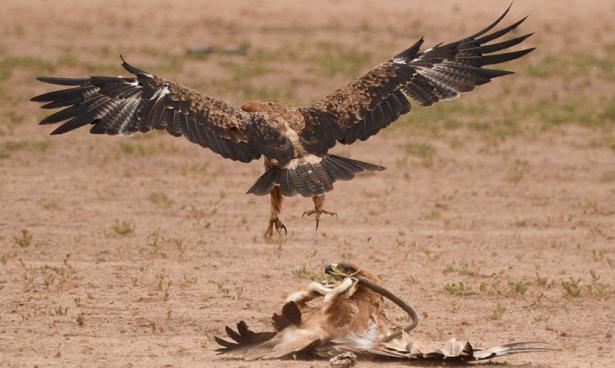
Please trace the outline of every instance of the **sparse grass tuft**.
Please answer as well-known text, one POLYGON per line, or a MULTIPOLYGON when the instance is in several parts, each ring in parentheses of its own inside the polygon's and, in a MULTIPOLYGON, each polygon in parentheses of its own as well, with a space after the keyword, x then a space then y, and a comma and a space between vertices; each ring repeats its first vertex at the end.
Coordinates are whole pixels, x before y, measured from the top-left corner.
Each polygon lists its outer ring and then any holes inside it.
POLYGON ((60 306, 56 306, 51 314, 57 316, 65 316, 68 314, 69 308, 67 307, 60 306))
POLYGON ((519 294, 524 295, 528 289, 528 285, 526 282, 520 281, 515 282, 509 281, 509 286, 512 292, 519 294))
POLYGON ((506 311, 506 308, 499 303, 497 303, 496 307, 495 307, 490 316, 490 319, 495 320, 500 320, 503 316, 506 311))
POLYGON ((241 63, 236 62, 228 60, 221 64, 230 72, 232 80, 239 82, 243 81, 252 77, 262 75, 267 73, 271 70, 265 64, 262 60, 253 62, 241 63))
POLYGON ((155 289, 163 293, 163 299, 164 301, 168 301, 170 297, 170 291, 173 284, 173 280, 168 280, 166 275, 161 274, 157 274, 156 277, 157 281, 155 285, 155 289))
POLYGON ((462 282, 458 282, 460 283, 450 283, 445 286, 445 290, 449 293, 453 295, 460 296, 465 296, 474 294, 471 287, 467 285, 466 285, 462 282))
POLYGON ((120 141, 122 142, 118 142, 115 148, 117 154, 121 155, 134 156, 149 156, 157 154, 166 153, 176 153, 180 151, 176 146, 168 144, 162 142, 154 143, 132 142, 120 141))
POLYGON ((21 232, 20 236, 18 236, 14 237, 15 243, 21 247, 21 248, 25 248, 31 245, 33 240, 33 236, 32 235, 27 229, 23 229, 21 232))
POLYGON ((148 200, 157 206, 167 208, 171 207, 173 205, 174 201, 168 197, 165 193, 161 192, 153 192, 148 195, 148 200))
POLYGON ((187 176, 191 174, 206 175, 209 173, 209 163, 204 162, 206 163, 188 164, 184 164, 180 167, 180 171, 182 175, 187 176))
POLYGON ((365 51, 361 51, 338 44, 327 42, 322 42, 317 45, 318 49, 316 53, 309 60, 314 66, 317 73, 326 76, 334 76, 338 75, 346 77, 355 77, 370 66, 372 59, 371 53, 365 51))
POLYGON ((576 279, 571 278, 567 281, 562 281, 562 285, 568 295, 572 297, 579 297, 581 294, 582 287, 580 286, 581 280, 580 278, 576 279))
POLYGON ((448 264, 444 270, 443 271, 444 275, 455 272, 456 270, 455 265, 453 264, 448 264))
POLYGON ((436 154, 436 150, 431 144, 427 143, 421 143, 419 144, 410 142, 403 145, 403 148, 407 153, 421 158, 421 162, 422 166, 427 167, 432 167, 434 162, 434 158, 436 154))
POLYGON ((516 114, 515 110, 511 111, 500 112, 504 115, 504 118, 486 122, 479 120, 469 124, 469 128, 478 132, 482 135, 483 139, 489 143, 495 145, 504 141, 509 138, 519 135, 522 131, 519 125, 517 117, 512 115, 516 114))
POLYGON ((131 222, 127 221, 123 221, 115 220, 112 226, 112 229, 114 233, 120 236, 125 236, 134 233, 135 229, 135 224, 131 222))
POLYGON ((515 184, 519 183, 525 175, 529 164, 528 161, 524 160, 517 159, 514 164, 512 168, 508 172, 506 176, 507 180, 515 184))
POLYGON ((226 298, 230 297, 230 294, 231 290, 225 286, 223 282, 215 282, 216 286, 217 286, 217 290, 220 295, 226 298))
POLYGON ((441 216, 440 212, 436 210, 432 210, 430 211, 425 213, 421 213, 419 217, 421 219, 419 220, 429 221, 436 220, 440 218, 441 216))
POLYGON ((549 281, 548 277, 544 277, 539 275, 540 274, 536 274, 536 283, 541 286, 548 287, 549 287, 553 284, 549 281))
POLYGON ((22 56, 18 57, 7 57, 0 60, 0 81, 3 81, 9 78, 16 69, 23 69, 30 70, 34 74, 44 74, 52 72, 56 69, 53 64, 47 61, 28 56, 22 56))
POLYGON ((600 281, 600 276, 594 271, 590 269, 590 275, 592 279, 591 284, 585 287, 587 291, 590 295, 597 296, 605 296, 610 288, 610 285, 600 281))
POLYGON ((10 154, 14 152, 23 151, 38 153, 43 153, 49 148, 50 144, 50 140, 34 140, 30 141, 26 140, 16 141, 10 140, 12 141, 6 141, 3 146, 0 150, 0 158, 6 158, 10 157, 10 154))
POLYGON ((83 277, 78 275, 77 270, 69 263, 70 253, 65 256, 62 266, 51 266, 46 264, 39 267, 29 267, 21 260, 18 261, 24 270, 22 277, 24 285, 27 290, 31 290, 35 289, 39 286, 43 286, 45 289, 49 289, 55 285, 58 289, 62 289, 70 282, 76 282, 81 281, 83 277))
POLYGON ((316 280, 322 277, 322 274, 313 271, 306 265, 301 266, 301 267, 291 271, 291 275, 295 278, 301 279, 316 280))
POLYGON ((600 281, 600 277, 595 271, 591 270, 590 273, 591 279, 591 283, 583 286, 581 277, 576 279, 572 278, 566 281, 562 281, 561 283, 568 296, 575 297, 579 297, 583 295, 593 297, 603 297, 608 295, 613 292, 610 291, 611 287, 609 284, 600 281))
POLYGON ((478 273, 478 272, 470 267, 467 263, 463 263, 458 267, 454 264, 456 263, 452 263, 447 265, 445 269, 443 270, 444 274, 447 274, 455 272, 462 276, 475 277, 478 273))
POLYGON ((606 57, 599 57, 582 53, 571 53, 573 54, 553 56, 551 55, 544 56, 541 60, 529 63, 527 63, 525 73, 531 77, 543 79, 555 77, 562 77, 566 79, 570 79, 590 76, 594 72, 603 77, 611 79, 615 77, 615 62, 612 58, 606 57))

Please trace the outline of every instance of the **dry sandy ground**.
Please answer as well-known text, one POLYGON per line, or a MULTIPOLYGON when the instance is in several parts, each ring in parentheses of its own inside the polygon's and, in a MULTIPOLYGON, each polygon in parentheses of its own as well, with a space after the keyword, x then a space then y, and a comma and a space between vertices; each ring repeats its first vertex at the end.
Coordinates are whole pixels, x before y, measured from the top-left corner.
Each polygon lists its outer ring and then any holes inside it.
MULTIPOLYGON (((311 220, 299 218, 312 202, 298 197, 285 201, 282 217, 290 231, 286 240, 263 242, 269 199, 243 195, 262 170, 260 161, 246 165, 226 161, 185 141, 160 134, 131 139, 90 136, 85 130, 49 139, 49 128, 36 125, 42 114, 28 98, 48 88, 32 80, 39 74, 121 73, 117 55, 122 52, 135 64, 238 105, 244 99, 273 96, 304 104, 344 83, 355 71, 347 63, 358 62, 358 71, 396 53, 424 34, 429 45, 473 32, 496 17, 507 5, 506 1, 338 1, 282 2, 268 1, 57 1, 3 0, 0 18, 0 207, 0 367, 133 367, 191 366, 222 367, 326 367, 328 362, 239 362, 216 357, 213 335, 222 334, 224 325, 243 318, 257 329, 267 328, 268 318, 288 293, 309 283, 329 261, 348 259, 380 274, 385 285, 409 301, 423 316, 415 337, 443 341, 453 334, 482 347, 512 341, 547 341, 560 351, 500 359, 511 366, 600 367, 615 363, 615 161, 613 91, 615 38, 613 1, 516 1, 508 21, 531 14, 522 30, 538 32, 528 43, 540 47, 528 60, 510 65, 518 74, 483 87, 455 103, 435 117, 418 108, 413 114, 429 123, 404 119, 368 142, 336 149, 339 153, 387 166, 389 170, 339 184, 327 198, 327 208, 339 212, 339 218, 325 218, 317 233, 311 220), (241 44, 251 45, 249 58, 216 54, 208 58, 185 58, 188 46, 241 44), (318 55, 325 51, 339 58, 334 66, 318 55), (563 112, 567 113, 548 129, 541 128, 563 112), (489 107, 474 114, 466 110, 483 104, 489 107), (502 119, 502 130, 489 130, 502 119), (505 129, 519 120, 518 129, 505 129), (522 113, 509 113, 512 105, 522 113)), ((401 317, 392 306, 389 314, 401 317)))

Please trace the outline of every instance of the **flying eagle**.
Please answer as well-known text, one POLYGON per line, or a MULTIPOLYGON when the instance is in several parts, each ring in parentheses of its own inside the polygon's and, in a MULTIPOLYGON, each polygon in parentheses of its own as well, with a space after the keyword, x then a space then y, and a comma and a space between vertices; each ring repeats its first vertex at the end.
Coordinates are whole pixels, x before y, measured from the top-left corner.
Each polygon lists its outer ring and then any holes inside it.
POLYGON ((133 77, 94 76, 81 78, 39 77, 39 81, 69 87, 32 98, 46 109, 65 107, 43 119, 40 124, 63 123, 50 134, 62 134, 88 124, 93 125, 89 131, 94 134, 127 135, 163 128, 173 136, 181 136, 226 158, 247 163, 264 155, 265 172, 247 192, 257 195, 270 195, 271 203, 269 221, 265 236, 270 238, 275 231, 280 234, 287 229, 279 218, 283 196, 292 196, 298 193, 305 197, 312 197, 314 208, 303 215, 315 215, 316 227, 322 214, 335 214, 324 209, 324 193, 331 191, 336 180, 350 180, 359 172, 383 170, 380 166, 327 153, 337 143, 350 144, 358 140, 365 140, 410 111, 409 97, 424 107, 440 101, 453 99, 495 78, 513 73, 484 67, 517 59, 531 52, 533 48, 501 53, 496 52, 518 45, 533 34, 527 34, 496 43, 490 43, 516 29, 526 17, 500 30, 489 33, 508 13, 510 7, 496 21, 477 33, 457 41, 443 44, 421 51, 422 38, 409 48, 375 67, 350 83, 306 107, 291 107, 277 101, 255 101, 246 103, 239 109, 132 66, 122 58, 123 66, 133 77))
POLYGON ((468 342, 452 338, 441 346, 420 342, 407 332, 417 324, 416 314, 412 315, 415 323, 402 330, 384 314, 383 295, 390 297, 390 293, 378 285, 379 279, 372 273, 349 263, 329 264, 324 271, 336 280, 333 285, 315 282, 306 289, 291 294, 287 299, 280 314, 274 314, 272 318, 273 331, 257 333, 249 329, 244 321, 237 322, 237 330, 225 327, 229 340, 215 338, 220 347, 216 351, 221 354, 228 354, 236 358, 249 360, 266 359, 302 358, 306 359, 329 358, 351 353, 367 359, 425 360, 470 361, 485 360, 507 355, 552 350, 540 343, 530 342, 516 342, 486 349, 476 349, 468 342), (309 305, 310 301, 322 297, 322 301, 319 306, 309 305))

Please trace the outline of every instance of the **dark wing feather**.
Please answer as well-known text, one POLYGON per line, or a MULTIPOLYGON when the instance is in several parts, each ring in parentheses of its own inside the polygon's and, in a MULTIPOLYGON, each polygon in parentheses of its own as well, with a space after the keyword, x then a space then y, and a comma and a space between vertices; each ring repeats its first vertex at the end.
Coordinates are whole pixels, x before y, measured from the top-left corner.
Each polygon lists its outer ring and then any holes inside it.
POLYGON ((174 136, 182 135, 192 142, 208 148, 226 158, 247 162, 264 155, 271 159, 288 160, 293 156, 293 148, 288 138, 268 124, 265 118, 257 113, 250 113, 234 108, 222 101, 208 97, 174 83, 163 80, 128 64, 124 60, 123 67, 136 76, 134 78, 116 77, 63 78, 47 77, 37 78, 43 82, 70 87, 33 97, 32 101, 46 103, 43 108, 66 107, 44 118, 40 123, 45 124, 63 123, 50 134, 61 134, 88 124, 93 124, 90 132, 96 134, 118 134, 128 135, 138 132, 146 132, 153 129, 165 129, 174 136))
POLYGON ((338 141, 344 144, 350 144, 358 139, 365 140, 394 121, 401 115, 410 112, 410 105, 406 97, 410 97, 423 106, 428 106, 440 101, 456 98, 463 92, 467 92, 482 84, 488 83, 491 79, 512 73, 507 71, 482 68, 487 65, 502 63, 519 58, 531 52, 533 48, 518 51, 492 54, 519 44, 532 35, 529 34, 496 43, 486 44, 517 28, 526 18, 512 24, 498 31, 488 34, 504 17, 509 11, 510 7, 497 20, 476 34, 458 41, 439 45, 421 52, 422 39, 390 60, 380 64, 356 80, 316 102, 310 107, 300 109, 305 119, 305 126, 299 134, 303 144, 311 153, 323 154, 338 141))
POLYGON ((269 340, 275 336, 276 332, 255 332, 249 329, 247 325, 244 321, 237 322, 237 331, 232 330, 230 327, 226 326, 225 331, 227 335, 232 341, 228 341, 216 336, 215 337, 215 341, 221 346, 215 350, 218 354, 222 354, 234 351, 236 352, 262 343, 269 340))

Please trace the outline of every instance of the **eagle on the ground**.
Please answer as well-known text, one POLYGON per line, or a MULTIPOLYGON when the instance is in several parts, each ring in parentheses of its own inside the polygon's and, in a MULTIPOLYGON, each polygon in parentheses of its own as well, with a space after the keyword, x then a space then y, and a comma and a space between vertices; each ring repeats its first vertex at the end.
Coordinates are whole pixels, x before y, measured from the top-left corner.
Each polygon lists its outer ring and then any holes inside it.
POLYGON ((220 345, 216 352, 244 360, 299 358, 305 359, 332 358, 352 353, 363 359, 412 360, 427 360, 455 362, 486 360, 507 355, 552 350, 543 344, 535 342, 516 342, 486 349, 475 349, 469 342, 453 338, 440 345, 422 341, 408 333, 418 322, 415 312, 411 313, 414 323, 402 329, 385 316, 383 294, 392 299, 399 299, 378 284, 380 280, 373 273, 349 263, 340 263, 327 265, 325 272, 334 278, 333 283, 313 282, 305 289, 289 295, 280 313, 272 316, 272 331, 262 332, 253 332, 244 321, 237 322, 237 330, 226 327, 226 339, 215 337, 216 342, 220 345), (320 305, 310 305, 314 300, 322 298, 320 305))
POLYGON ((489 33, 508 13, 510 7, 497 20, 479 32, 455 42, 443 43, 420 52, 423 39, 392 58, 378 65, 350 83, 306 107, 291 107, 277 101, 255 101, 246 103, 239 109, 170 81, 165 80, 131 65, 122 58, 123 66, 133 77, 94 76, 81 78, 39 77, 39 81, 69 87, 34 97, 32 101, 43 103, 44 109, 65 108, 44 118, 39 124, 63 123, 50 134, 62 134, 88 124, 93 125, 89 131, 94 134, 127 135, 161 128, 174 136, 181 136, 226 158, 246 163, 264 156, 265 172, 247 192, 254 195, 271 195, 271 210, 265 237, 271 237, 275 231, 280 234, 287 229, 279 218, 283 196, 300 195, 313 198, 314 208, 303 215, 315 215, 317 228, 321 214, 335 214, 324 209, 324 193, 331 191, 336 180, 350 180, 359 172, 381 170, 385 167, 327 153, 336 143, 351 144, 358 140, 365 140, 410 111, 409 97, 422 106, 429 106, 439 101, 454 99, 462 93, 512 72, 484 67, 513 60, 532 52, 533 48, 516 51, 496 53, 522 43, 531 33, 495 43, 491 42, 518 28, 525 18, 497 31, 489 33))

